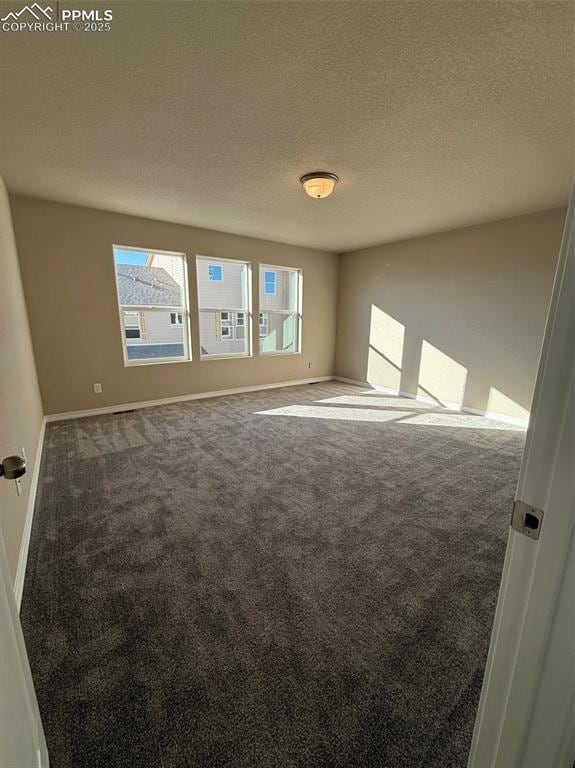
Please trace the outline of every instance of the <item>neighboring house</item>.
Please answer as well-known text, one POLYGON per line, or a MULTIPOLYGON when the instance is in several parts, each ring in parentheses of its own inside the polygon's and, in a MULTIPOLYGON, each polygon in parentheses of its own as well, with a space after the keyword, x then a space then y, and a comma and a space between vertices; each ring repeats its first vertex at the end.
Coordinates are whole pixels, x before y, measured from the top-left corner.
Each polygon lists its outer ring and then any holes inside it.
MULTIPOLYGON (((177 310, 182 308, 182 286, 162 267, 118 264, 116 268, 119 298, 119 302, 122 307, 122 316, 127 347, 146 345, 181 345, 183 354, 183 312, 177 310), (161 310, 164 306, 170 309, 161 310)), ((128 357, 132 359, 139 356, 128 351, 128 357)))
POLYGON ((199 322, 202 354, 215 355, 243 354, 246 350, 246 328, 247 312, 242 310, 248 307, 246 264, 239 262, 198 259, 197 268, 198 291, 200 308, 199 322))
MULTIPOLYGON (((116 264, 118 290, 128 359, 137 359, 184 356, 185 323, 184 297, 187 291, 183 263, 169 254, 149 254, 145 266, 122 264, 116 264)), ((218 355, 241 354, 249 350, 246 343, 247 323, 247 295, 248 283, 245 263, 199 259, 197 265, 198 292, 200 299, 199 325, 202 355, 218 355)), ((293 281, 297 279, 297 272, 263 267, 261 274, 259 317, 253 320, 259 324, 260 349, 265 352, 290 350, 297 335, 293 315, 278 314, 280 310, 292 309, 289 298, 297 295, 293 281)))
POLYGON ((260 347, 263 352, 285 351, 295 349, 297 332, 297 328, 294 315, 276 314, 282 310, 290 310, 297 311, 297 307, 294 302, 297 295, 297 272, 293 270, 277 270, 263 266, 260 273, 260 347))
MULTIPOLYGON (((201 258, 197 265, 198 290, 200 298, 200 334, 204 354, 240 354, 246 351, 246 336, 247 312, 241 309, 248 306, 246 293, 248 284, 244 264, 239 262, 210 260, 201 258)), ((297 272, 263 267, 261 277, 259 318, 254 318, 259 324, 260 350, 265 351, 283 351, 291 349, 296 337, 294 317, 274 313, 280 310, 292 309, 290 299, 298 294, 293 281, 297 279, 297 272)))

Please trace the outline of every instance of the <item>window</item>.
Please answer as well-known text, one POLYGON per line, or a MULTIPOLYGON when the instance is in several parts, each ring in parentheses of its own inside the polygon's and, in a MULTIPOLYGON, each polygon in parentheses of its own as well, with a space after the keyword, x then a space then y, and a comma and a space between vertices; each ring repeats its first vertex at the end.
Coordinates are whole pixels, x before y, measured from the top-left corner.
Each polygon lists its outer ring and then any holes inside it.
POLYGON ((215 260, 197 256, 197 275, 201 354, 203 359, 238 356, 245 356, 251 354, 251 341, 250 287, 251 279, 250 266, 247 262, 228 260, 215 260), (226 277, 223 281, 224 268, 226 277))
POLYGON ((217 281, 219 282, 223 280, 223 266, 214 264, 209 264, 208 269, 209 280, 213 281, 217 281))
POLYGON ((244 337, 245 313, 241 312, 234 313, 226 312, 220 312, 220 340, 231 339, 242 340, 244 337))
POLYGON ((270 295, 276 295, 276 287, 277 273, 274 271, 269 271, 265 270, 263 274, 264 278, 264 293, 270 295))
POLYGON ((123 314, 124 334, 126 339, 140 339, 141 337, 140 315, 136 312, 124 312, 123 314))
POLYGON ((233 319, 229 316, 233 313, 225 312, 220 312, 220 340, 229 339, 233 339, 233 319))
POLYGON ((122 326, 122 339, 125 364, 130 365, 190 360, 190 353, 187 290, 186 255, 114 246, 113 250, 118 300, 122 326))
POLYGON ((267 314, 263 313, 259 313, 259 334, 260 340, 267 336, 267 314))
POLYGON ((260 266, 260 309, 259 326, 260 350, 261 354, 272 353, 298 353, 301 348, 302 320, 301 308, 303 275, 300 270, 288 268, 260 266))

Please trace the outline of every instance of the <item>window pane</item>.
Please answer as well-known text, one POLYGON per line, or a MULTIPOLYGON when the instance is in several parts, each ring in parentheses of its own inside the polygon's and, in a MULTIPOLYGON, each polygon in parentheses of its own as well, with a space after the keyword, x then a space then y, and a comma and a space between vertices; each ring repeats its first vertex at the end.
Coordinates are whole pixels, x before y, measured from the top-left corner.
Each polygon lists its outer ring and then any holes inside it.
POLYGON ((260 314, 260 350, 262 353, 271 352, 298 352, 298 318, 297 313, 285 314, 266 312, 260 314))
POLYGON ((186 340, 182 323, 173 325, 172 320, 174 314, 167 311, 150 309, 139 313, 123 312, 126 353, 127 360, 148 360, 171 358, 180 359, 187 359, 186 340))
POLYGON ((201 353, 203 357, 215 356, 240 355, 247 354, 249 350, 245 322, 245 315, 238 324, 238 316, 242 313, 226 312, 226 313, 202 310, 200 314, 200 331, 201 353), (227 319, 221 319, 225 313, 227 319))
POLYGON ((123 312, 123 321, 125 329, 131 328, 135 328, 139 330, 140 326, 139 313, 135 312, 123 312))
POLYGON ((292 270, 280 269, 273 271, 264 268, 260 268, 260 308, 263 310, 280 310, 297 312, 298 308, 298 282, 299 274, 297 270, 292 270))
POLYGON ((128 249, 114 248, 114 256, 118 294, 122 315, 125 356, 128 361, 152 362, 161 359, 188 360, 189 356, 187 337, 187 323, 183 322, 187 314, 185 256, 154 252, 132 251, 128 249), (138 310, 129 308, 138 306, 138 310))
POLYGON ((208 272, 209 280, 216 281, 222 281, 223 277, 223 269, 221 265, 210 264, 208 267, 208 272))
POLYGON ((219 265, 198 256, 197 264, 198 298, 200 308, 223 309, 247 309, 247 303, 248 265, 242 262, 222 261, 219 265), (212 270, 217 266, 222 276, 221 280, 211 278, 212 270))
POLYGON ((276 271, 264 271, 264 293, 272 295, 276 293, 276 271))
POLYGON ((184 257, 177 255, 129 251, 122 249, 114 249, 119 301, 120 305, 125 308, 131 306, 158 306, 185 307, 185 270, 184 257))

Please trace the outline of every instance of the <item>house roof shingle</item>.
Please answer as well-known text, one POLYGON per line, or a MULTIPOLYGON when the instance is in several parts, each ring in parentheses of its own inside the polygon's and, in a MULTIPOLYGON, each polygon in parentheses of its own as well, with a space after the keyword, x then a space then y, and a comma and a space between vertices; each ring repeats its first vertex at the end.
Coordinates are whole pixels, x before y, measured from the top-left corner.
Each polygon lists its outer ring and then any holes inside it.
POLYGON ((118 264, 116 267, 120 304, 140 306, 150 305, 157 306, 180 306, 182 302, 181 290, 178 284, 163 268, 146 266, 118 264))

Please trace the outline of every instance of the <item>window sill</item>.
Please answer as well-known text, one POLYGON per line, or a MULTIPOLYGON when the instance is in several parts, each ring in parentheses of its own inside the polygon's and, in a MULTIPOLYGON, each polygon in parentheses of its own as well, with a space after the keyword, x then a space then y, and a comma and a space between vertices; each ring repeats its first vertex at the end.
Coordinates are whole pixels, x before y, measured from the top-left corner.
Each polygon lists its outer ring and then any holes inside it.
POLYGON ((254 357, 252 354, 229 354, 227 355, 218 355, 220 356, 212 355, 205 355, 200 357, 200 362, 220 360, 219 361, 223 360, 246 359, 254 357))
POLYGON ((124 361, 124 368, 141 367, 170 364, 185 363, 192 363, 192 358, 187 359, 175 358, 171 359, 136 361, 124 361))
POLYGON ((279 357, 292 356, 302 355, 303 353, 301 351, 293 352, 288 351, 284 352, 280 351, 273 351, 267 352, 259 351, 259 355, 263 357, 268 357, 275 356, 279 357))

